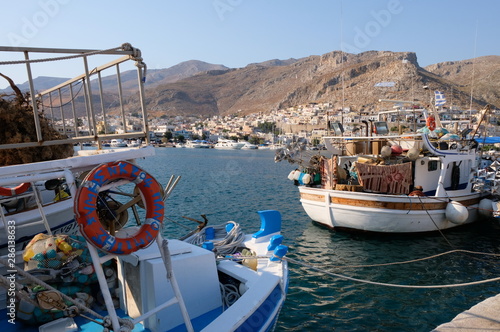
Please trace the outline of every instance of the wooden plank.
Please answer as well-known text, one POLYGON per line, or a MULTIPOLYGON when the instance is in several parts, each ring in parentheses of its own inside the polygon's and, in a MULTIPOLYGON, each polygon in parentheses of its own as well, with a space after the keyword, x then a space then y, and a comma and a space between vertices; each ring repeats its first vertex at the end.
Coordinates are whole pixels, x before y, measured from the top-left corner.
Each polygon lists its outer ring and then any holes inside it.
MULTIPOLYGON (((411 211, 434 210, 445 210, 448 203, 436 200, 436 202, 421 202, 417 197, 413 198, 408 198, 408 202, 393 202, 369 200, 363 200, 339 197, 330 197, 330 203, 337 204, 361 207, 374 208, 398 210, 411 211)), ((313 194, 309 193, 301 193, 300 195, 302 199, 320 202, 324 202, 324 195, 313 194)), ((470 206, 479 203, 479 198, 474 198, 460 201, 459 202, 465 206, 470 206)))

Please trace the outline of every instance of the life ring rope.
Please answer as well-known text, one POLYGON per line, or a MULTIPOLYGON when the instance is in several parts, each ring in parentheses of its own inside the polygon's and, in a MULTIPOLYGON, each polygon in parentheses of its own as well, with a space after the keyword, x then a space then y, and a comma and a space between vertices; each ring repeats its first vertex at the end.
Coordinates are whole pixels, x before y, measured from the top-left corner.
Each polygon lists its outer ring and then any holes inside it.
POLYGON ((164 201, 161 193, 162 188, 155 178, 134 164, 124 161, 118 161, 100 165, 95 168, 86 176, 75 197, 75 213, 82 235, 95 246, 106 252, 119 255, 126 255, 148 246, 154 241, 161 227, 164 216, 164 201), (98 216, 96 205, 100 188, 111 181, 124 179, 134 183, 139 190, 145 202, 146 217, 137 233, 127 238, 119 238, 112 235, 104 228, 98 216))
POLYGON ((0 187, 0 195, 3 196, 15 196, 21 194, 25 192, 31 187, 31 183, 27 182, 19 185, 15 187, 10 188, 8 187, 0 187))

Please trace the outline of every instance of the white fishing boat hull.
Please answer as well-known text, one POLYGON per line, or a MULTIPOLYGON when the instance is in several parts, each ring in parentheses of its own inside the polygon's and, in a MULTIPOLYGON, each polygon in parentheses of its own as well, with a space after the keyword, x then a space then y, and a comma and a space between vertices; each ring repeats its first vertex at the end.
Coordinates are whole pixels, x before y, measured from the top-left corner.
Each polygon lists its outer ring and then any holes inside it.
POLYGON ((420 233, 448 229, 472 222, 477 219, 477 210, 481 195, 477 193, 452 198, 455 201, 467 206, 468 215, 465 221, 459 223, 453 222, 447 217, 446 208, 449 203, 447 198, 409 196, 405 195, 387 195, 359 192, 351 192, 335 190, 329 190, 299 186, 300 201, 305 211, 313 221, 331 228, 386 233, 420 233))

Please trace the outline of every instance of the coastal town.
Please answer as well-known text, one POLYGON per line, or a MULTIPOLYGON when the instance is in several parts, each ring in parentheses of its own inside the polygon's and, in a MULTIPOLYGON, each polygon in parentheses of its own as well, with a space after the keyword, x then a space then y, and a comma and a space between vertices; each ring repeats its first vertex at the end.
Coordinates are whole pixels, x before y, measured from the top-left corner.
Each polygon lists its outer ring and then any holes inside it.
MULTIPOLYGON (((349 107, 342 109, 335 109, 331 103, 313 103, 272 111, 266 114, 262 112, 241 116, 235 114, 223 116, 219 115, 210 117, 194 116, 167 116, 153 117, 149 121, 150 142, 157 146, 175 146, 191 140, 203 140, 213 144, 222 138, 249 142, 262 148, 279 146, 303 138, 312 146, 321 145, 323 136, 367 136, 377 132, 376 124, 386 122, 388 132, 415 132, 424 126, 427 115, 427 109, 420 106, 409 106, 391 101, 385 103, 381 101, 381 110, 354 109, 349 107)), ((444 127, 452 131, 461 131, 468 128, 486 130, 488 136, 499 136, 498 110, 491 110, 485 121, 481 121, 481 110, 465 110, 452 108, 439 108, 438 114, 444 127)), ((97 115, 96 126, 99 133, 118 134, 143 131, 141 114, 134 112, 128 115, 111 117, 106 124, 97 115)), ((63 126, 62 121, 55 121, 55 128, 69 137, 82 136, 89 136, 89 121, 84 118, 78 118, 78 135, 75 135, 75 126, 67 123, 63 126)))

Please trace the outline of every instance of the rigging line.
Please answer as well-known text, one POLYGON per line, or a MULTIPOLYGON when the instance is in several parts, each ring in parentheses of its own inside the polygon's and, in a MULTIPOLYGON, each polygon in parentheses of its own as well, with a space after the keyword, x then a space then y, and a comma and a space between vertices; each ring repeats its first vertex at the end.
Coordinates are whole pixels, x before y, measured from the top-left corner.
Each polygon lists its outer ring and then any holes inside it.
MULTIPOLYGON (((454 253, 466 253, 478 255, 483 255, 496 257, 500 257, 500 254, 480 252, 461 249, 456 249, 442 253, 425 257, 419 258, 412 260, 395 262, 387 263, 376 264, 362 265, 346 265, 342 266, 338 265, 334 266, 329 265, 329 267, 334 268, 355 268, 378 267, 406 264, 423 261, 454 253)), ((217 260, 230 260, 253 259, 267 259, 272 256, 270 255, 247 256, 241 255, 229 255, 222 258, 217 258, 217 260)), ((301 264, 309 264, 301 262, 301 264)))
POLYGON ((474 53, 472 65, 472 79, 471 84, 470 103, 470 122, 472 119, 471 112, 472 112, 473 92, 474 85, 475 67, 475 61, 477 45, 477 38, 478 26, 478 22, 476 19, 476 27, 474 43, 474 53))
POLYGON ((355 278, 323 270, 323 269, 307 264, 301 262, 288 257, 283 257, 283 260, 299 265, 303 266, 312 270, 323 273, 330 276, 352 281, 369 284, 381 286, 394 287, 398 288, 421 289, 428 289, 449 288, 462 287, 482 284, 492 282, 500 281, 500 277, 470 282, 462 283, 438 285, 411 285, 397 284, 377 282, 372 281, 363 279, 355 278))
MULTIPOLYGON (((72 99, 71 99, 67 102, 61 105, 54 106, 48 105, 41 103, 41 105, 42 107, 52 109, 52 108, 56 109, 68 105, 76 99, 80 93, 84 85, 82 84, 83 82, 83 78, 82 81, 75 82, 76 84, 74 85, 80 85, 79 89, 78 90, 74 95, 72 99)), ((62 91, 62 93, 66 92, 67 91, 62 91)), ((68 89, 63 89, 66 90, 68 89)))
POLYGON ((455 248, 447 238, 442 231, 437 225, 427 209, 424 208, 424 205, 420 196, 417 196, 420 198, 418 198, 421 204, 423 209, 425 209, 426 212, 429 217, 433 223, 440 234, 443 238, 448 244, 451 248, 455 249, 455 248))

